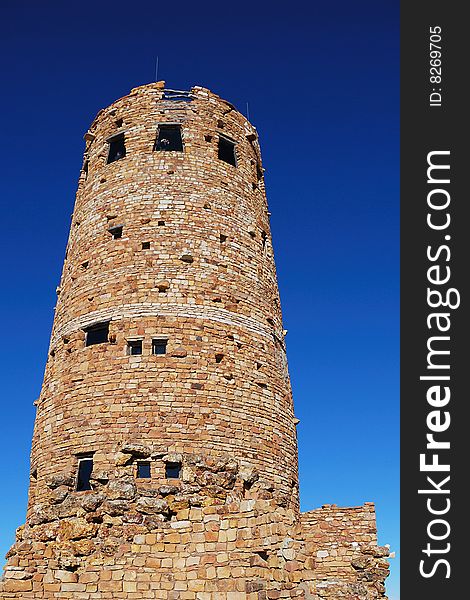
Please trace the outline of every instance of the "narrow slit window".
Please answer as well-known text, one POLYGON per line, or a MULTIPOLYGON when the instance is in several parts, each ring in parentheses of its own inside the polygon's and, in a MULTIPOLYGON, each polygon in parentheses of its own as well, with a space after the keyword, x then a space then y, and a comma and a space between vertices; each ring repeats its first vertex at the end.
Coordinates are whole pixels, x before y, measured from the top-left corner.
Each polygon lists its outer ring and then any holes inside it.
POLYGON ((121 225, 119 226, 115 226, 108 229, 109 233, 111 234, 113 239, 118 239, 122 238, 123 230, 123 226, 121 225))
POLYGON ((127 344, 128 354, 131 355, 142 355, 142 340, 129 340, 127 344))
POLYGON ((261 233, 262 243, 262 247, 264 251, 266 248, 267 237, 267 233, 264 231, 262 231, 261 233))
POLYGON ((168 462, 165 466, 165 478, 170 479, 178 479, 180 478, 181 470, 181 463, 168 462))
POLYGON ((108 141, 109 145, 109 150, 107 164, 111 163, 122 158, 126 155, 125 141, 124 134, 121 134, 114 137, 108 141))
POLYGON ((181 125, 160 125, 158 129, 158 134, 155 146, 155 151, 176 151, 183 152, 183 147, 181 129, 181 125))
POLYGON ((219 136, 218 147, 218 158, 236 167, 237 166, 236 161, 235 142, 232 141, 222 136, 219 136))
POLYGON ((150 462, 146 461, 141 461, 137 463, 137 478, 145 479, 146 478, 151 478, 151 467, 150 462))
POLYGON ((164 339, 153 339, 152 342, 152 353, 156 355, 162 355, 166 354, 167 344, 168 340, 164 339))
POLYGON ((78 470, 76 487, 76 491, 84 491, 92 489, 90 481, 91 476, 93 469, 93 456, 83 456, 78 459, 78 470))
POLYGON ((109 330, 109 321, 104 323, 99 323, 91 326, 85 329, 86 337, 86 346, 89 346, 108 342, 109 330))

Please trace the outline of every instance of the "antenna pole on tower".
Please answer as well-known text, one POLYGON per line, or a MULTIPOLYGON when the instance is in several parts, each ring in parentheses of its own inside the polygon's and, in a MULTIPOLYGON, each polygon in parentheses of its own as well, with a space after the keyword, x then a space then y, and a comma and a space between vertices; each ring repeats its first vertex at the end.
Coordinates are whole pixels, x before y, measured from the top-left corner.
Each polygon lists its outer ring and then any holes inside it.
POLYGON ((159 62, 159 58, 157 55, 156 59, 155 76, 155 81, 158 81, 158 72, 159 62))

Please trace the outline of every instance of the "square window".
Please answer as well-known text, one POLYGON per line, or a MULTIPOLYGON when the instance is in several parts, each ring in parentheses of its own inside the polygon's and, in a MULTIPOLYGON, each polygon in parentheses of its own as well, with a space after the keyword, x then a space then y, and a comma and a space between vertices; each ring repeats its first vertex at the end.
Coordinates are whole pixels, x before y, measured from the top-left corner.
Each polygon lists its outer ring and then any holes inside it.
POLYGON ((227 138, 219 135, 218 148, 218 158, 236 167, 236 162, 235 143, 227 138))
POLYGON ((97 344, 104 343, 108 342, 109 330, 109 321, 104 323, 99 323, 91 326, 85 329, 86 337, 86 346, 89 346, 97 344))
POLYGON ((78 470, 76 486, 76 491, 84 491, 92 489, 90 481, 92 470, 93 472, 93 456, 83 456, 78 458, 78 470))
POLYGON ((142 250, 149 249, 150 249, 150 242, 142 242, 142 250))
POLYGON ((123 228, 122 224, 118 226, 115 226, 108 229, 109 233, 112 235, 113 239, 118 239, 122 238, 123 228))
POLYGON ((108 141, 109 149, 107 163, 111 163, 124 157, 126 153, 124 134, 121 134, 114 137, 108 141))
POLYGON ((181 132, 181 125, 159 125, 157 138, 154 149, 158 151, 183 151, 183 146, 181 132))
POLYGON ((181 463, 176 463, 168 462, 165 466, 165 478, 170 479, 178 479, 180 478, 181 468, 181 463))
POLYGON ((152 342, 152 353, 156 355, 161 355, 166 354, 167 342, 169 341, 165 339, 153 339, 152 342))
POLYGON ((128 354, 131 355, 141 355, 142 353, 142 340, 129 340, 127 343, 128 350, 128 354))
POLYGON ((151 478, 151 469, 150 462, 146 461, 147 462, 138 462, 137 465, 137 478, 151 478))

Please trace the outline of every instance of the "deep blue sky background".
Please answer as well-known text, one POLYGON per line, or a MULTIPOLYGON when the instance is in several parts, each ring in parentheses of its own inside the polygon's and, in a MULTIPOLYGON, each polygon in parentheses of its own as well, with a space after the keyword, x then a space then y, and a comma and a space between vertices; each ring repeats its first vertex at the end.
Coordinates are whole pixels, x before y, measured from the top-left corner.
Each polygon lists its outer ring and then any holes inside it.
MULTIPOLYGON (((302 508, 306 511, 327 502, 353 506, 370 500, 377 503, 379 542, 399 550, 398 325, 399 43, 398 0, 252 2, 89 2, 41 2, 4 0, 0 30, 1 103, 2 131, 0 147, 2 218, 2 292, 0 296, 3 342, 0 346, 2 372, 1 440, 0 554, 4 554, 13 540, 14 529, 24 521, 34 400, 39 395, 59 280, 84 144, 82 136, 98 110, 137 86, 154 80, 156 55, 160 62, 159 76, 171 88, 186 89, 195 84, 204 85, 231 101, 244 113, 248 100, 251 120, 258 129, 261 140, 278 273, 297 417, 301 419, 299 438, 302 508)), ((398 600, 398 561, 394 559, 387 589, 391 600, 398 600)))

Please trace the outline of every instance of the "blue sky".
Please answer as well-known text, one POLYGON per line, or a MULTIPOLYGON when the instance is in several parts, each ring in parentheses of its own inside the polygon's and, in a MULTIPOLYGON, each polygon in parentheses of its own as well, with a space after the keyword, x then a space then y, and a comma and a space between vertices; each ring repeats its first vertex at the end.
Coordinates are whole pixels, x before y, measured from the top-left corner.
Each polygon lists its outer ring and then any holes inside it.
MULTIPOLYGON (((0 66, 3 80, 1 161, 2 171, 2 293, 0 297, 4 341, 0 344, 3 394, 0 428, 4 452, 0 467, 3 492, 0 498, 0 554, 7 552, 16 527, 24 522, 29 454, 34 414, 33 400, 39 395, 55 303, 55 290, 60 274, 83 149, 83 135, 97 111, 134 87, 155 80, 155 58, 159 55, 159 76, 171 88, 186 89, 196 84, 208 87, 246 112, 246 103, 261 140, 276 259, 296 412, 302 423, 298 426, 302 507, 305 511, 326 503, 352 505, 376 501, 380 541, 399 551, 399 322, 399 0, 313 2, 159 3, 142 1, 109 3, 5 1, 2 10, 0 66)), ((398 600, 398 559, 394 559, 387 587, 390 600, 398 600)))

